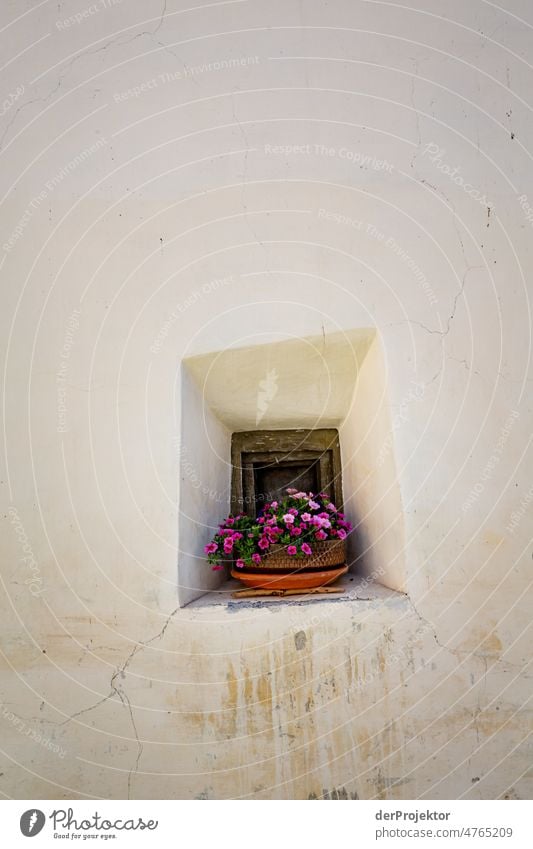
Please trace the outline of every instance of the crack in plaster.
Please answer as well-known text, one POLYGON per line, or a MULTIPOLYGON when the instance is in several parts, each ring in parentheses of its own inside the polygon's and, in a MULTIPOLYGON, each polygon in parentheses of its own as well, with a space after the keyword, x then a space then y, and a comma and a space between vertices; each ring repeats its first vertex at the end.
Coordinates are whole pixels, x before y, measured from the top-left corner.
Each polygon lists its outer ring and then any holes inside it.
POLYGON ((464 293, 465 286, 468 273, 473 270, 483 268, 481 265, 469 265, 464 272, 461 284, 459 291, 455 294, 452 309, 446 323, 446 330, 434 329, 429 328, 421 322, 411 319, 407 319, 396 324, 401 324, 405 323, 414 324, 420 327, 430 334, 440 335, 442 337, 447 336, 451 328, 451 323, 455 317, 458 300, 464 293))
MULTIPOLYGON (((412 319, 406 319, 399 322, 390 323, 388 326, 399 326, 403 324, 409 324, 418 326, 429 334, 439 336, 443 357, 441 366, 430 380, 423 385, 425 390, 438 379, 442 373, 446 359, 451 359, 456 360, 456 358, 446 354, 444 346, 444 340, 451 330, 451 325, 456 313, 459 299, 464 293, 466 283, 466 279, 470 271, 483 268, 485 266, 477 265, 469 265, 464 271, 460 288, 455 294, 451 311, 446 323, 446 330, 430 328, 418 320, 412 319)), ((470 369, 465 359, 456 361, 464 364, 467 369, 470 369)))
POLYGON ((418 143, 416 147, 411 160, 410 167, 414 169, 415 162, 421 147, 420 117, 419 111, 416 107, 414 100, 415 86, 415 80, 418 73, 418 61, 414 59, 415 70, 411 78, 411 83, 410 98, 412 106, 414 110, 418 143))
POLYGON ((437 633, 436 626, 421 614, 410 597, 411 596, 407 596, 410 605, 418 618, 432 634, 433 638, 438 646, 459 660, 466 658, 475 658, 483 663, 485 671, 483 677, 487 676, 488 668, 488 657, 495 657, 495 662, 504 666, 517 669, 524 670, 524 665, 503 659, 494 655, 490 655, 477 651, 473 651, 453 649, 441 642, 437 633))
POLYGON ((122 664, 115 669, 110 682, 110 692, 94 704, 76 712, 62 722, 53 724, 64 726, 74 719, 93 710, 115 696, 119 698, 123 706, 127 708, 130 718, 137 746, 137 752, 135 761, 128 774, 128 793, 127 798, 131 799, 131 786, 133 778, 138 771, 140 761, 143 751, 143 743, 138 734, 131 702, 123 687, 116 680, 126 678, 126 671, 136 655, 156 640, 161 640, 165 633, 171 620, 180 608, 176 607, 167 617, 161 630, 154 636, 146 640, 136 643, 122 664))
POLYGON ((251 149, 248 136, 237 114, 235 100, 233 91, 231 91, 231 106, 232 114, 245 145, 245 149, 241 189, 241 204, 244 214, 244 219, 257 244, 261 246, 264 252, 266 261, 265 268, 268 273, 272 273, 269 266, 269 254, 264 244, 259 237, 248 213, 248 208, 246 202, 246 193, 247 179, 249 160, 249 154, 251 149))
POLYGON ((26 102, 17 107, 11 119, 7 124, 0 138, 0 150, 2 150, 5 139, 11 127, 14 123, 19 113, 27 107, 35 103, 44 102, 48 101, 61 85, 61 79, 52 91, 44 97, 36 98, 26 102))
POLYGON ((159 31, 163 24, 167 9, 167 0, 163 0, 163 5, 161 15, 158 23, 154 30, 144 30, 134 35, 123 39, 119 36, 111 39, 100 47, 93 50, 85 50, 73 57, 65 66, 63 70, 59 75, 56 84, 46 96, 33 99, 22 104, 16 109, 11 119, 6 126, 0 140, 0 149, 1 151, 7 134, 14 123, 19 113, 24 109, 32 104, 41 102, 45 103, 58 91, 69 72, 75 63, 80 59, 86 56, 95 55, 100 52, 104 51, 113 46, 123 46, 128 44, 143 36, 147 36, 160 46, 177 58, 177 56, 165 43, 155 39, 155 35, 159 31))
MULTIPOLYGON (((412 609, 422 624, 431 631, 432 636, 438 646, 442 649, 448 652, 457 658, 459 658, 460 654, 457 650, 454 650, 443 644, 440 640, 437 634, 436 626, 420 613, 410 596, 408 596, 409 603, 412 609)), ((474 656, 477 656, 473 653, 474 656)))

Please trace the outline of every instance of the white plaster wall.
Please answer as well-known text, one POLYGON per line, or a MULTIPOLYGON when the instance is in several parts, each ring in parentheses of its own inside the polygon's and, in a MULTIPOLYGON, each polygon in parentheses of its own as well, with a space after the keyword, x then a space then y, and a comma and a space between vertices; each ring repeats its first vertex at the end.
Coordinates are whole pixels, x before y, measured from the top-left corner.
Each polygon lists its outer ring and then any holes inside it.
POLYGON ((338 789, 370 798, 530 796, 526 657, 530 616, 531 427, 530 314, 532 169, 531 164, 531 9, 519 0, 502 7, 430 0, 415 8, 377 2, 233 2, 194 6, 170 0, 160 8, 141 0, 103 4, 83 18, 83 3, 38 4, 8 0, 2 4, 3 102, 0 119, 4 389, 6 404, 1 482, 3 523, 2 793, 23 798, 248 796, 305 798, 338 789), (388 381, 396 470, 405 521, 406 596, 316 605, 254 610, 178 608, 177 555, 205 535, 184 527, 179 504, 182 358, 228 348, 371 326, 381 335, 388 381), (306 632, 305 653, 294 642, 294 628, 306 632))
POLYGON ((253 346, 232 348, 186 359, 186 363, 200 390, 205 408, 209 409, 223 422, 234 431, 304 427, 310 429, 337 427, 343 422, 349 412, 359 372, 375 335, 375 330, 363 328, 296 339, 283 339, 275 343, 260 344, 258 339, 253 346))
POLYGON ((394 453, 395 432, 405 419, 405 413, 392 420, 388 396, 386 367, 381 341, 378 336, 373 342, 362 364, 349 410, 340 429, 344 473, 343 480, 347 512, 358 532, 349 539, 349 555, 362 575, 403 593, 406 584, 404 518, 394 453))
POLYGON ((221 578, 205 564, 204 546, 212 539, 218 524, 229 512, 231 472, 230 458, 231 446, 231 433, 205 404, 201 391, 185 367, 182 368, 181 411, 182 430, 178 451, 180 459, 179 512, 177 570, 178 598, 183 606, 206 591, 218 588, 221 578))

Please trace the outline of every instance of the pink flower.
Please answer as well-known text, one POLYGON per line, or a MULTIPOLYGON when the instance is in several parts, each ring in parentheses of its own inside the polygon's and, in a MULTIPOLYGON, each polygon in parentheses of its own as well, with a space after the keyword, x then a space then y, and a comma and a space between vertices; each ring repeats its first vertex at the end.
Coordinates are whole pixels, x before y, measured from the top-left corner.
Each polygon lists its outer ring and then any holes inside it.
POLYGON ((259 539, 258 544, 261 549, 265 549, 269 548, 270 544, 267 538, 263 536, 259 539))
POLYGON ((326 540, 327 538, 327 534, 322 530, 318 530, 315 534, 315 538, 318 540, 326 540))
POLYGON ((302 514, 301 519, 305 522, 310 522, 312 519, 311 514, 307 512, 302 514))
POLYGON ((292 527, 290 531, 291 536, 297 536, 301 535, 301 531, 300 527, 292 527))
POLYGON ((243 538, 243 536, 241 533, 237 532, 235 533, 234 533, 232 538, 234 542, 235 541, 243 538))
POLYGON ((309 500, 308 505, 310 509, 314 510, 318 510, 320 507, 320 505, 316 502, 312 500, 309 500))
POLYGON ((288 509, 288 513, 292 514, 293 516, 297 516, 298 514, 298 510, 295 508, 293 507, 288 509))
POLYGON ((310 546, 306 543, 303 543, 301 547, 302 552, 308 556, 312 554, 312 550, 310 546))
POLYGON ((219 564, 216 564, 212 566, 212 571, 218 571, 223 569, 223 566, 219 564))
POLYGON ((231 517, 228 517, 226 520, 225 524, 229 526, 233 526, 235 520, 231 517))
POLYGON ((265 520, 265 518, 263 517, 259 517, 257 520, 258 523, 260 524, 264 524, 265 520))
POLYGON ((287 549, 287 554, 291 556, 295 555, 297 552, 297 550, 295 546, 293 545, 289 545, 287 549))
POLYGON ((295 516, 290 513, 288 513, 283 516, 283 521, 287 524, 293 524, 294 522, 294 517, 295 516))
POLYGON ((333 512, 337 509, 336 508, 334 504, 330 502, 326 506, 328 511, 333 512))
POLYGON ((241 559, 237 559, 236 564, 235 564, 237 568, 243 568, 245 565, 244 561, 241 559))
POLYGON ((286 492, 291 495, 292 495, 297 492, 296 488, 287 488, 286 492))
POLYGON ((346 539, 347 535, 345 530, 341 528, 337 532, 338 537, 343 540, 346 539))
POLYGON ((224 541, 223 550, 224 548, 224 553, 229 554, 232 552, 233 548, 233 540, 230 538, 226 538, 224 541))
POLYGON ((297 499, 307 498, 307 493, 303 492, 296 492, 293 497, 297 499))
POLYGON ((278 503, 277 501, 273 501, 270 506, 272 507, 270 508, 276 509, 278 507, 278 503))
POLYGON ((212 542, 205 546, 204 551, 206 554, 210 554, 215 552, 218 550, 218 546, 216 543, 212 542))
POLYGON ((331 527, 331 523, 329 520, 322 518, 319 516, 314 516, 311 521, 311 523, 318 527, 322 527, 327 528, 331 527))
POLYGON ((261 558, 260 554, 256 553, 255 553, 253 554, 252 555, 252 560, 256 563, 258 564, 261 563, 261 558))

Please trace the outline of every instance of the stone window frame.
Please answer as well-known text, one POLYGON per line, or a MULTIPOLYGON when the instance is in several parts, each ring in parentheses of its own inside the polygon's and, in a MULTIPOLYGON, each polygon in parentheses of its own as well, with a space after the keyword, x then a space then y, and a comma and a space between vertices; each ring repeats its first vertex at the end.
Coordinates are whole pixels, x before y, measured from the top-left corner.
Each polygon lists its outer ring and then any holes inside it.
POLYGON ((319 491, 325 487, 329 488, 332 498, 338 509, 343 510, 342 470, 339 431, 335 428, 305 429, 289 429, 233 432, 231 442, 231 510, 232 514, 243 513, 255 514, 255 484, 252 463, 259 462, 308 459, 318 461, 319 467, 319 491))

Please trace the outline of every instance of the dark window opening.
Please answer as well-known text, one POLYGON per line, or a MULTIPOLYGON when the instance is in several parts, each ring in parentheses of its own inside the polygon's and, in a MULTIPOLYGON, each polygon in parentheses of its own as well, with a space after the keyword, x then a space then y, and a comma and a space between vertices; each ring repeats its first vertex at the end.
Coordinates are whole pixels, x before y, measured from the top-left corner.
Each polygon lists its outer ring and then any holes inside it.
POLYGON ((339 438, 337 429, 252 431, 232 434, 232 513, 242 512, 255 516, 259 514, 265 502, 282 498, 289 487, 308 492, 326 492, 338 507, 342 508, 342 480, 339 438))

